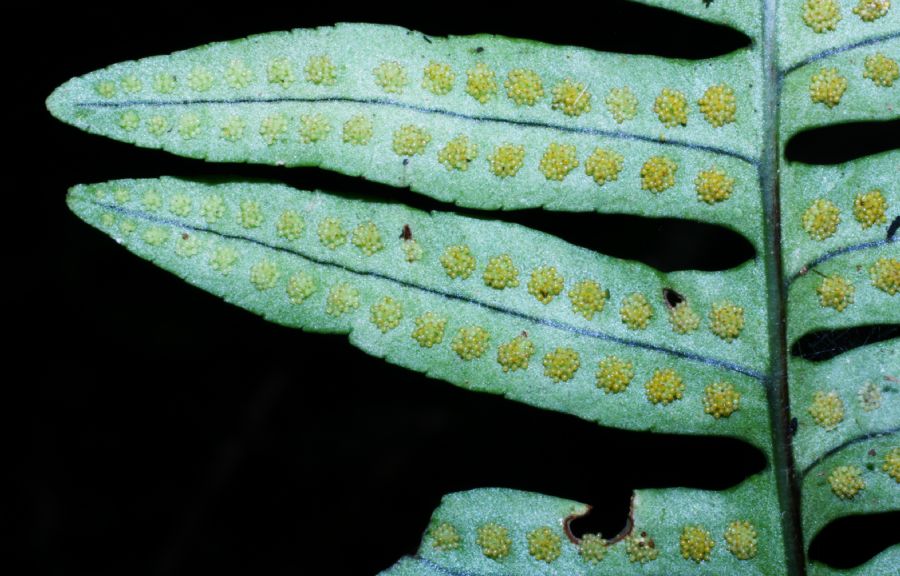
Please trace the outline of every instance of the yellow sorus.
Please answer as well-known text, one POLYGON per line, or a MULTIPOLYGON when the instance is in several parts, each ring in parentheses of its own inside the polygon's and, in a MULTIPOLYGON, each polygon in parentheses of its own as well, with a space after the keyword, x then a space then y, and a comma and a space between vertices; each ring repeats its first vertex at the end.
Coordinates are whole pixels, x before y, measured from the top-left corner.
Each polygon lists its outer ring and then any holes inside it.
POLYGON ((893 86, 894 81, 900 78, 900 66, 897 61, 888 57, 881 53, 877 53, 865 57, 863 77, 871 80, 875 85, 883 87, 889 87, 893 86))
POLYGON ((274 287, 277 282, 279 275, 278 267, 275 263, 269 260, 263 260, 250 267, 250 280, 256 289, 260 291, 268 290, 274 287))
POLYGON ((861 408, 866 412, 870 412, 876 410, 881 406, 882 398, 882 393, 880 388, 872 382, 868 382, 859 389, 857 395, 861 408))
POLYGON ((837 0, 806 0, 802 8, 802 16, 805 24, 817 33, 821 33, 834 30, 841 19, 840 9, 837 0))
POLYGON ((836 275, 823 278, 821 282, 816 289, 822 307, 830 307, 841 313, 848 306, 853 303, 855 288, 852 283, 842 276, 836 275))
POLYGON ((561 110, 565 115, 576 117, 581 115, 591 110, 591 94, 587 89, 585 84, 566 78, 561 82, 554 86, 552 90, 552 108, 555 110, 561 110))
POLYGON ((322 244, 332 250, 341 246, 346 242, 347 234, 340 220, 332 217, 327 217, 320 222, 317 231, 318 236, 322 244))
POLYGON ((892 296, 896 295, 900 290, 900 259, 884 257, 878 259, 869 269, 872 285, 878 289, 892 296))
POLYGON ((197 92, 206 92, 213 86, 214 78, 211 72, 202 66, 195 66, 190 72, 187 77, 187 85, 193 90, 197 92))
POLYGON ((461 327, 451 342, 451 349, 463 360, 471 360, 479 358, 484 355, 488 347, 490 337, 488 332, 480 326, 461 327))
POLYGON ((238 259, 238 253, 232 246, 219 246, 214 251, 209 261, 210 267, 224 275, 228 275, 238 259))
POLYGON ((739 337, 744 325, 744 309, 727 301, 713 304, 709 315, 710 327, 712 332, 725 341, 730 342, 739 337))
POLYGON ((620 309, 620 316, 623 323, 632 330, 645 329, 653 315, 653 308, 645 296, 641 293, 636 292, 628 295, 623 300, 620 309))
POLYGON ((705 413, 713 416, 715 419, 726 418, 739 409, 741 394, 737 392, 732 384, 727 382, 716 382, 706 387, 703 401, 705 413))
POLYGON ((701 526, 695 525, 688 525, 683 528, 679 541, 680 545, 681 554, 683 558, 692 560, 698 563, 709 560, 711 552, 714 547, 715 543, 710 534, 706 529, 701 526))
POLYGON ((624 157, 620 154, 614 151, 600 148, 596 148, 593 152, 587 159, 585 163, 585 171, 588 176, 592 177, 597 184, 601 186, 607 182, 617 180, 624 163, 624 157))
POLYGON ((440 261, 447 275, 453 279, 458 278, 467 279, 475 269, 476 261, 470 249, 467 245, 454 245, 446 248, 440 259, 440 261))
POLYGON ((374 222, 370 221, 359 224, 353 231, 351 240, 354 246, 360 249, 366 256, 371 256, 383 249, 383 243, 378 228, 374 222))
POLYGON ((628 120, 632 119, 637 115, 638 103, 637 98, 629 87, 627 86, 620 88, 614 88, 610 90, 606 98, 606 102, 607 108, 616 122, 620 124, 628 120))
POLYGON ((432 60, 424 69, 423 76, 422 87, 436 95, 443 95, 447 94, 451 91, 455 81, 456 76, 449 64, 441 63, 432 60))
POLYGON ((283 138, 287 130, 287 118, 281 114, 274 114, 263 118, 260 125, 259 132, 266 144, 271 146, 283 138))
POLYGON ((114 97, 117 91, 116 85, 114 81, 108 80, 97 82, 95 88, 96 92, 103 98, 110 98, 114 97))
POLYGON ((756 556, 758 551, 758 534, 756 528, 748 521, 740 521, 736 520, 731 522, 725 530, 724 537, 728 549, 734 556, 740 560, 748 560, 756 556))
POLYGON ((140 116, 135 110, 127 110, 120 115, 118 124, 124 131, 132 131, 138 128, 140 124, 140 116))
POLYGON ((348 143, 354 145, 364 145, 368 144, 374 133, 372 120, 364 115, 356 115, 347 120, 343 126, 342 138, 344 143, 348 143))
POLYGON ((267 79, 270 84, 277 84, 286 89, 293 83, 295 79, 293 69, 289 60, 284 57, 275 57, 269 64, 267 68, 267 79))
POLYGON ((478 527, 476 531, 477 536, 476 541, 485 556, 492 559, 497 560, 504 558, 509 555, 512 543, 509 533, 507 528, 495 523, 488 523, 478 527))
POLYGON ((507 96, 517 105, 523 105, 532 106, 545 95, 542 82, 540 76, 532 69, 511 69, 504 83, 507 92, 507 96))
POLYGON ((528 285, 528 292, 534 296, 537 300, 544 304, 548 304, 563 290, 564 284, 563 278, 553 266, 543 266, 534 270, 531 275, 528 285))
POLYGON ((535 347, 525 334, 521 334, 510 341, 498 346, 497 361, 501 366, 504 372, 520 370, 524 370, 528 368, 529 362, 535 351, 535 347))
POLYGON ((317 85, 334 85, 336 78, 336 67, 329 56, 325 55, 313 55, 308 58, 305 68, 305 76, 307 81, 317 85))
POLYGON ((590 280, 581 280, 575 284, 568 294, 574 312, 583 316, 588 320, 593 319, 594 315, 602 311, 609 295, 608 290, 603 289, 596 281, 590 280))
POLYGON ((585 562, 596 563, 602 561, 606 554, 607 550, 607 544, 600 534, 585 534, 582 538, 579 547, 579 554, 585 562))
POLYGON ((172 74, 161 72, 154 76, 152 84, 153 90, 161 94, 168 94, 173 92, 177 86, 177 78, 172 74))
POLYGON ((325 115, 318 113, 313 114, 308 114, 300 116, 300 131, 301 141, 306 144, 318 142, 326 137, 330 133, 331 129, 330 123, 325 115))
POLYGON ((223 139, 229 142, 236 142, 243 138, 246 127, 246 122, 240 116, 232 115, 223 123, 220 133, 223 139))
POLYGON ((485 64, 479 62, 474 67, 467 70, 467 74, 466 91, 469 95, 482 104, 486 103, 496 94, 498 87, 494 72, 485 64))
POLYGON ((200 133, 202 122, 200 116, 194 113, 189 113, 180 116, 177 130, 182 139, 187 140, 196 138, 200 133))
POLYGON ((224 218, 226 211, 226 205, 222 197, 218 195, 211 195, 206 197, 201 205, 200 211, 201 215, 208 224, 213 224, 224 218))
POLYGON ((262 210, 259 202, 252 200, 243 200, 240 205, 240 222, 243 227, 249 229, 258 227, 262 224, 263 218, 262 210))
POLYGON ((131 198, 131 192, 126 188, 122 187, 118 187, 113 190, 113 198, 116 203, 120 205, 124 204, 129 202, 131 198))
POLYGON ((550 527, 542 526, 531 531, 526 535, 529 553, 535 560, 551 563, 559 557, 561 553, 561 539, 550 527))
POLYGON ((225 72, 225 79, 227 84, 233 88, 240 89, 247 87, 253 81, 253 72, 241 59, 234 59, 229 62, 225 72))
POLYGON ((859 0, 857 6, 853 8, 853 12, 859 16, 863 21, 870 22, 878 19, 887 14, 891 4, 891 0, 859 0))
POLYGON ((810 82, 809 91, 812 102, 817 103, 822 103, 830 109, 838 105, 848 85, 847 79, 838 74, 837 68, 823 68, 813 75, 810 82))
POLYGON ((189 258, 199 254, 201 247, 201 243, 196 235, 190 235, 186 233, 182 233, 176 240, 175 253, 182 258, 189 258))
POLYGON ((575 145, 552 142, 545 152, 540 161, 539 167, 547 180, 552 180, 561 181, 575 168, 580 164, 576 155, 576 149, 575 145))
POLYGON ((398 301, 389 296, 385 296, 380 300, 372 305, 370 311, 370 320, 383 334, 395 328, 401 323, 403 315, 402 306, 398 301))
POLYGON ((840 220, 840 211, 834 203, 829 200, 820 198, 811 203, 807 209, 803 214, 801 220, 803 228, 812 239, 820 241, 827 239, 836 233, 840 220))
POLYGON ((854 200, 853 212, 856 219, 864 229, 876 225, 886 223, 887 202, 881 190, 877 189, 864 193, 858 193, 854 200))
POLYGON ((882 470, 885 472, 898 483, 900 483, 900 447, 893 447, 885 456, 882 470))
POLYGON ((600 360, 596 377, 596 384, 598 388, 602 388, 608 393, 619 393, 624 391, 628 386, 634 377, 634 367, 631 361, 623 360, 613 355, 614 356, 608 356, 600 360))
POLYGON ((686 301, 682 301, 674 306, 669 308, 669 320, 672 327, 673 331, 679 334, 686 334, 696 330, 699 326, 701 321, 700 317, 686 301))
POLYGON ((672 160, 667 157, 661 156, 653 156, 646 161, 643 165, 640 172, 642 189, 658 193, 662 192, 674 186, 677 168, 677 164, 672 160))
POLYGON ((827 479, 831 487, 832 492, 839 498, 843 500, 848 500, 852 499, 862 490, 867 486, 862 476, 862 470, 856 466, 850 465, 848 466, 838 466, 832 470, 827 479))
POLYGON ((408 81, 404 67, 399 62, 393 61, 384 61, 373 70, 376 84, 381 87, 384 92, 388 93, 401 94, 408 81))
POLYGON ((131 219, 123 219, 119 221, 118 227, 121 233, 125 236, 127 236, 134 232, 137 227, 137 223, 131 219))
POLYGON ((415 327, 410 336, 417 341, 420 346, 426 348, 430 348, 442 342, 447 319, 434 313, 429 311, 420 316, 415 319, 415 327))
POLYGON ((326 313, 336 317, 352 311, 358 308, 360 304, 359 291, 350 284, 342 282, 331 287, 326 299, 326 313))
POLYGON ((572 379, 580 366, 580 361, 578 353, 574 350, 570 348, 558 347, 553 351, 546 354, 543 359, 544 374, 555 382, 565 382, 572 379))
POLYGON ((315 292, 316 284, 312 276, 305 272, 301 271, 292 275, 288 280, 286 287, 286 293, 290 302, 294 304, 301 304, 315 292))
POLYGON ((169 200, 169 211, 175 215, 184 218, 190 214, 192 210, 192 202, 189 195, 182 193, 177 193, 169 200))
POLYGON ((715 166, 701 172, 700 170, 695 180, 695 188, 697 193, 698 199, 709 204, 714 204, 728 199, 732 193, 735 180, 727 175, 725 171, 715 166))
POLYGON ((733 89, 728 84, 717 84, 709 87, 705 92, 698 102, 701 111, 704 115, 708 123, 717 128, 735 121, 736 107, 736 101, 733 89))
POLYGON ((120 80, 120 85, 124 92, 132 94, 139 92, 142 90, 143 85, 140 79, 134 74, 131 74, 124 77, 120 80))
POLYGON ((483 281, 488 286, 497 289, 503 289, 511 287, 517 287, 519 284, 518 276, 519 272, 512 260, 510 254, 502 254, 490 258, 485 268, 483 275, 483 281))
POLYGON ((431 139, 430 135, 425 129, 414 125, 407 124, 394 131, 393 136, 392 148, 397 155, 402 156, 413 156, 423 153, 431 139))
POLYGON ((680 91, 664 88, 655 100, 653 109, 661 123, 667 127, 673 127, 679 125, 687 125, 688 105, 686 96, 680 91))
POLYGON ((285 210, 280 215, 276 223, 276 232, 278 236, 290 240, 296 240, 300 238, 305 226, 305 222, 302 216, 297 212, 293 210, 285 210))
POLYGON ((664 369, 656 369, 652 377, 645 385, 645 391, 647 399, 654 404, 661 404, 666 405, 683 397, 685 385, 682 379, 673 369, 666 368, 664 369))
POLYGON ((439 162, 445 165, 448 170, 459 170, 463 171, 467 170, 469 163, 477 157, 478 149, 477 145, 469 140, 467 136, 463 135, 459 135, 447 143, 443 149, 438 153, 438 158, 439 162))
POLYGON ((146 124, 148 132, 153 135, 159 137, 168 132, 171 128, 169 121, 165 116, 159 115, 154 115, 147 119, 146 124))
POLYGON ((141 202, 143 209, 149 212, 155 212, 162 208, 163 204, 163 200, 161 195, 156 189, 149 189, 144 192, 141 199, 141 202))
POLYGON ((828 431, 835 429, 844 420, 844 403, 835 391, 829 392, 817 391, 810 406, 809 405, 808 411, 817 425, 828 431))
POLYGON ((421 259, 424 251, 418 241, 414 239, 404 239, 401 246, 406 261, 410 263, 415 262, 421 259))
POLYGON ((514 177, 523 165, 525 153, 525 146, 508 143, 504 143, 496 148, 488 159, 492 173, 499 178, 514 177))
POLYGON ((647 563, 656 559, 660 551, 656 548, 654 540, 648 536, 644 531, 638 533, 634 530, 626 539, 626 553, 631 563, 647 563))
POLYGON ((443 522, 429 529, 429 535, 432 541, 432 547, 438 550, 445 551, 449 551, 458 549, 461 543, 461 538, 458 532, 454 526, 447 522, 443 522))
POLYGON ((106 212, 101 215, 101 225, 107 228, 110 228, 115 225, 115 217, 112 213, 106 212))

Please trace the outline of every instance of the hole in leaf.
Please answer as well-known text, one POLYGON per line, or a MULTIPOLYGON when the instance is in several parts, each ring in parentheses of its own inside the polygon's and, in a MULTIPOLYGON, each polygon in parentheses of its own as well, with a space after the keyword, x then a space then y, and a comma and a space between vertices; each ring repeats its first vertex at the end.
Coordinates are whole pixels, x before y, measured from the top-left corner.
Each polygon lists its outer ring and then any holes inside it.
POLYGON ((666 304, 669 308, 673 308, 685 300, 679 293, 669 288, 663 288, 663 297, 666 304))
POLYGON ((900 531, 896 530, 900 523, 900 512, 887 512, 889 513, 849 516, 840 518, 828 524, 813 538, 809 550, 809 560, 821 562, 834 568, 847 569, 859 566, 889 547, 900 542, 900 531))
POLYGON ((811 164, 837 164, 878 153, 900 148, 900 120, 883 122, 861 122, 838 124, 804 131, 792 137, 788 142, 785 149, 785 157, 790 161, 796 161, 811 164))
POLYGON ((900 336, 900 324, 881 324, 854 327, 836 330, 826 330, 814 332, 805 335, 796 341, 791 348, 791 354, 812 361, 822 361, 827 360, 858 347, 891 339, 900 336))
POLYGON ((887 240, 891 240, 895 235, 897 231, 900 226, 900 216, 898 216, 893 219, 887 230, 886 237, 887 240))

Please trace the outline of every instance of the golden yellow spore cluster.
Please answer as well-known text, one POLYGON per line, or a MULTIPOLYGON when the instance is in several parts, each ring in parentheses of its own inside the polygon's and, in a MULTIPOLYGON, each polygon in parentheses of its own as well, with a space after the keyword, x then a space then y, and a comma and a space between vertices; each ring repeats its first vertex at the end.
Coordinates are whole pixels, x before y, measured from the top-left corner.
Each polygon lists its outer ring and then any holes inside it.
POLYGON ((519 286, 518 270, 509 254, 504 253, 490 258, 483 273, 483 280, 486 285, 492 288, 501 289, 519 286))
POLYGON ((496 94, 498 87, 494 72, 485 63, 477 63, 474 67, 467 70, 466 92, 481 104, 485 104, 496 94))
POLYGON ((184 233, 176 239, 175 253, 182 258, 189 258, 197 255, 201 248, 201 243, 196 235, 190 235, 184 233))
POLYGON ((490 336, 487 330, 480 326, 469 326, 460 328, 451 343, 452 350, 463 360, 468 361, 482 357, 487 350, 489 344, 490 336))
POLYGON ((431 140, 430 134, 423 128, 409 124, 405 124, 393 132, 392 148, 397 155, 410 157, 415 155, 422 154, 431 140))
POLYGON ((244 228, 251 229, 259 227, 263 221, 263 215, 261 206, 259 202, 254 200, 243 200, 240 205, 240 223, 244 228))
POLYGON ((430 348, 442 342, 447 319, 433 312, 428 311, 415 319, 415 327, 411 336, 421 347, 430 348))
POLYGON ((292 275, 288 280, 286 287, 286 293, 290 302, 294 304, 301 304, 315 292, 316 286, 314 278, 307 272, 301 271, 292 275))
POLYGON ((658 193, 662 192, 674 186, 677 168, 677 164, 668 157, 660 156, 653 156, 646 161, 643 165, 640 172, 642 189, 658 193))
POLYGON ((518 68, 510 71, 504 83, 508 98, 512 100, 516 105, 521 106, 521 105, 532 106, 540 99, 544 96, 543 84, 539 75, 534 70, 518 68))
POLYGON ((586 85, 580 82, 575 81, 566 77, 563 81, 554 86, 551 92, 552 96, 552 109, 561 111, 568 116, 577 117, 591 110, 591 94, 587 89, 586 85))
POLYGON ((528 283, 528 292, 534 296, 537 300, 544 304, 548 304, 563 290, 564 284, 564 279, 553 266, 541 266, 533 271, 528 283))
POLYGON ((440 261, 447 275, 453 279, 458 278, 467 279, 475 269, 476 265, 476 260, 471 251, 468 245, 454 245, 446 248, 440 259, 440 261))
POLYGON ((451 91, 455 82, 456 75, 449 64, 432 61, 424 68, 423 75, 422 87, 436 95, 446 95, 451 91))
POLYGON ((146 124, 148 132, 154 136, 159 137, 168 132, 171 128, 169 121, 165 116, 159 115, 154 115, 147 119, 146 124))
POLYGON ((605 100, 607 108, 615 121, 619 124, 632 119, 637 115, 638 107, 638 102, 637 98, 631 89, 627 86, 620 88, 614 88, 609 91, 605 100))
POLYGON ((704 412, 712 416, 716 419, 724 418, 728 417, 740 408, 740 402, 741 394, 735 389, 734 385, 728 382, 721 381, 710 384, 706 387, 703 400, 704 408, 704 412))
POLYGON ((648 325, 653 315, 653 310, 652 306, 643 294, 635 292, 630 294, 623 298, 620 309, 620 316, 623 323, 629 328, 633 330, 645 329, 648 325))
POLYGON ((140 116, 135 110, 127 110, 120 115, 118 124, 124 131, 132 131, 138 128, 140 124, 140 116))
POLYGON ((526 537, 528 544, 528 550, 530 555, 537 560, 550 563, 556 560, 561 554, 562 549, 561 544, 561 538, 549 527, 545 526, 541 526, 527 533, 526 537))
POLYGON ((864 21, 871 22, 885 16, 890 8, 891 0, 859 0, 857 5, 853 8, 853 12, 859 16, 864 21))
POLYGON ((327 314, 337 317, 357 309, 360 305, 359 291, 351 285, 345 282, 341 282, 331 287, 326 299, 326 306, 325 310, 327 314))
POLYGON ((263 118, 260 124, 259 133, 267 145, 271 146, 283 139, 287 129, 287 118, 281 114, 273 114, 263 118))
POLYGON ((438 160, 449 170, 458 170, 465 171, 469 166, 470 162, 476 158, 478 153, 478 146, 465 135, 459 135, 448 142, 438 153, 438 160))
POLYGON ((429 534, 431 538, 433 548, 443 551, 449 551, 459 549, 462 539, 455 527, 451 524, 447 522, 443 522, 430 529, 429 534))
POLYGON ((580 360, 579 355, 574 349, 563 347, 558 347, 554 350, 546 354, 543 359, 544 374, 555 382, 565 382, 572 379, 580 366, 580 360))
POLYGON ((850 465, 848 466, 840 466, 833 469, 827 479, 831 487, 832 492, 839 498, 843 500, 848 500, 852 499, 862 490, 867 486, 862 476, 862 470, 856 466, 850 465))
POLYGON ((802 10, 802 17, 806 25, 817 33, 823 33, 835 30, 841 18, 840 8, 837 0, 806 0, 803 5, 802 10))
POLYGON ((714 204, 728 199, 732 194, 735 181, 734 178, 729 177, 725 171, 717 166, 714 166, 708 169, 700 171, 695 179, 695 188, 697 193, 698 199, 708 204, 714 204))
POLYGON ((872 285, 876 288, 892 296, 896 295, 900 290, 900 260, 894 258, 884 257, 878 259, 869 269, 872 285))
POLYGON ((209 264, 212 269, 224 275, 228 275, 238 259, 238 253, 232 246, 217 246, 210 257, 209 264))
POLYGON ((898 483, 900 483, 900 447, 894 447, 885 454, 882 470, 885 472, 898 483))
POLYGON ((866 412, 870 412, 880 408, 882 400, 882 393, 880 388, 873 382, 867 382, 859 389, 857 395, 861 408, 866 412))
POLYGON ((204 67, 197 65, 189 73, 187 77, 187 85, 193 90, 197 92, 206 92, 211 88, 214 82, 214 78, 211 72, 204 67))
POLYGON ((421 259, 424 253, 424 250, 419 242, 414 239, 404 239, 401 244, 401 248, 404 254, 404 259, 409 263, 415 262, 421 259))
POLYGON ((601 287, 600 284, 592 280, 582 280, 575 283, 568 293, 572 308, 575 313, 579 314, 588 320, 593 319, 594 315, 598 314, 602 311, 609 296, 609 292, 601 287))
POLYGON ((525 149, 523 145, 518 145, 510 143, 504 143, 496 148, 488 158, 491 172, 496 176, 500 178, 505 178, 515 176, 522 167, 524 163, 525 149))
POLYGON ((547 180, 561 181, 574 169, 580 164, 577 158, 575 145, 552 142, 546 150, 539 163, 539 168, 547 180))
POLYGON ((607 551, 607 545, 601 534, 585 534, 582 538, 579 547, 579 554, 584 561, 594 564, 598 563, 604 559, 607 551))
POLYGON ((655 100, 653 109, 661 123, 667 127, 682 126, 687 125, 688 113, 688 105, 687 98, 682 92, 668 88, 664 88, 655 100))
POLYGON ((294 73, 290 61, 284 57, 276 57, 267 65, 267 79, 270 84, 276 84, 286 89, 295 81, 294 73))
POLYGON ((687 301, 682 301, 674 306, 669 308, 669 321, 674 332, 678 334, 686 334, 694 331, 698 329, 701 321, 699 314, 696 313, 687 301))
POLYGON ((869 79, 876 85, 882 87, 889 87, 893 86, 894 81, 900 78, 900 66, 897 61, 881 53, 878 53, 865 57, 863 77, 869 79))
POLYGON ((115 82, 108 80, 98 82, 95 86, 95 90, 101 97, 106 98, 111 98, 116 95, 117 89, 115 82))
POLYGON ((596 383, 597 387, 603 389, 608 393, 618 393, 623 392, 634 378, 634 367, 631 361, 621 359, 616 356, 612 355, 604 358, 599 361, 598 369, 596 375, 596 383))
POLYGON ((855 196, 853 208, 854 216, 861 226, 865 229, 875 225, 884 224, 886 220, 887 202, 881 190, 874 189, 864 193, 859 193, 855 196))
POLYGON ((706 529, 701 526, 695 525, 688 525, 683 528, 679 541, 681 554, 683 558, 691 560, 697 563, 709 560, 713 547, 714 549, 715 543, 710 533, 706 529))
POLYGON ((585 162, 585 171, 588 176, 592 177, 597 184, 601 186, 607 182, 616 180, 623 167, 624 161, 624 157, 620 154, 611 150, 600 148, 596 148, 585 162))
POLYGON ((664 369, 656 369, 652 377, 645 385, 645 391, 647 399, 654 404, 661 404, 665 405, 682 398, 685 387, 684 383, 680 376, 673 369, 668 368, 664 369))
POLYGON ((810 83, 809 90, 811 100, 815 103, 821 103, 830 108, 837 106, 846 90, 848 83, 847 79, 839 74, 836 68, 822 68, 812 76, 810 83))
POLYGON ((713 304, 709 316, 710 328, 713 333, 725 341, 730 342, 739 337, 744 327, 744 309, 727 301, 713 304))
POLYGON ((252 81, 254 76, 252 71, 243 60, 237 59, 233 59, 228 64, 225 71, 225 81, 231 88, 240 89, 247 87, 252 81))
POLYGON ((647 563, 656 560, 659 554, 658 548, 656 548, 654 540, 648 536, 646 532, 637 533, 635 531, 625 539, 626 545, 626 553, 631 563, 647 563))
POLYGON ((342 139, 344 143, 360 146, 368 144, 373 136, 374 130, 372 120, 366 116, 362 115, 356 115, 347 120, 343 126, 342 135, 342 139))
POLYGON ((842 276, 834 275, 822 279, 816 290, 819 296, 819 302, 822 307, 829 307, 841 312, 854 301, 855 288, 851 282, 842 276))
POLYGON ((177 130, 180 137, 185 140, 190 140, 195 138, 200 135, 202 124, 202 119, 198 114, 192 113, 188 113, 183 115, 179 118, 177 130))
POLYGON ((279 277, 279 272, 276 264, 269 260, 263 260, 250 267, 250 281, 258 291, 264 291, 274 287, 279 277))
POLYGON ((405 68, 398 61, 383 61, 377 67, 373 69, 373 74, 375 79, 375 83, 386 93, 395 94, 401 94, 408 82, 408 80, 405 68))
POLYGON ((301 214, 293 210, 285 210, 280 214, 276 223, 276 232, 278 236, 288 240, 296 240, 300 238, 305 227, 305 222, 301 214))
POLYGON ((801 217, 802 227, 813 240, 822 241, 834 235, 841 220, 839 208, 830 200, 820 198, 811 203, 801 217))
POLYGON ((736 111, 736 100, 733 89, 728 84, 718 84, 709 87, 698 101, 698 105, 706 120, 709 124, 717 128, 735 121, 736 111))
POLYGON ((163 207, 163 200, 161 195, 156 189, 149 189, 144 192, 141 199, 141 204, 144 210, 150 212, 157 212, 163 207))
POLYGON ((808 411, 817 425, 827 431, 835 429, 844 419, 844 403, 837 393, 833 391, 829 392, 817 391, 810 406, 809 405, 808 411))
POLYGON ((377 226, 373 221, 368 221, 358 225, 353 231, 351 240, 354 246, 360 249, 366 256, 371 256, 382 250, 384 246, 377 226))
POLYGON ((177 88, 177 79, 173 74, 161 72, 155 75, 152 84, 153 90, 161 94, 170 94, 177 88))
POLYGON ((403 312, 401 304, 395 299, 389 296, 385 296, 371 306, 370 311, 370 320, 382 333, 386 333, 400 325, 403 317, 403 312))
POLYGON ((528 369, 529 362, 535 351, 535 346, 526 335, 522 334, 505 343, 498 346, 497 356, 497 360, 504 372, 528 369))
POLYGON ((488 523, 478 527, 476 531, 477 536, 476 541, 485 556, 495 560, 499 560, 509 555, 512 543, 508 529, 503 526, 496 523, 488 523))
POLYGON ((223 139, 229 142, 237 142, 244 136, 246 129, 246 122, 240 116, 232 115, 222 124, 220 134, 223 139))
POLYGON ((139 92, 143 89, 143 84, 139 78, 134 74, 124 76, 120 81, 120 85, 124 92, 130 94, 134 94, 139 92))
POLYGON ((169 211, 176 216, 183 218, 187 217, 192 212, 192 200, 188 195, 181 193, 173 195, 169 202, 169 211))
POLYGON ((758 552, 758 534, 756 528, 748 521, 742 521, 737 520, 730 522, 725 531, 724 538, 728 549, 738 560, 748 560, 756 556, 758 552))
POLYGON ((314 143, 325 139, 332 129, 327 117, 323 114, 319 113, 301 115, 300 120, 300 138, 302 143, 307 144, 314 143))
POLYGON ((336 66, 328 55, 321 54, 310 56, 307 60, 304 70, 306 80, 311 83, 318 85, 332 85, 335 83, 337 72, 336 66))
POLYGON ((347 233, 343 226, 342 222, 338 219, 333 217, 327 217, 320 222, 317 232, 320 242, 325 246, 333 250, 343 245, 346 241, 347 237, 347 233))

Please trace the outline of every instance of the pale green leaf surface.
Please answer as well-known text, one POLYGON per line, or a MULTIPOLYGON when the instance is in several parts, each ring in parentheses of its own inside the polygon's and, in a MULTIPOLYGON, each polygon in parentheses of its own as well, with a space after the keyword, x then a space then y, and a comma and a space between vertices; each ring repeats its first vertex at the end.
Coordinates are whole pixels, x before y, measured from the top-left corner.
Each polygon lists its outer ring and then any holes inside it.
POLYGON ((890 574, 900 563, 900 544, 895 544, 889 548, 862 565, 848 569, 836 569, 817 562, 811 562, 809 570, 810 576, 868 576, 874 574, 890 574))

